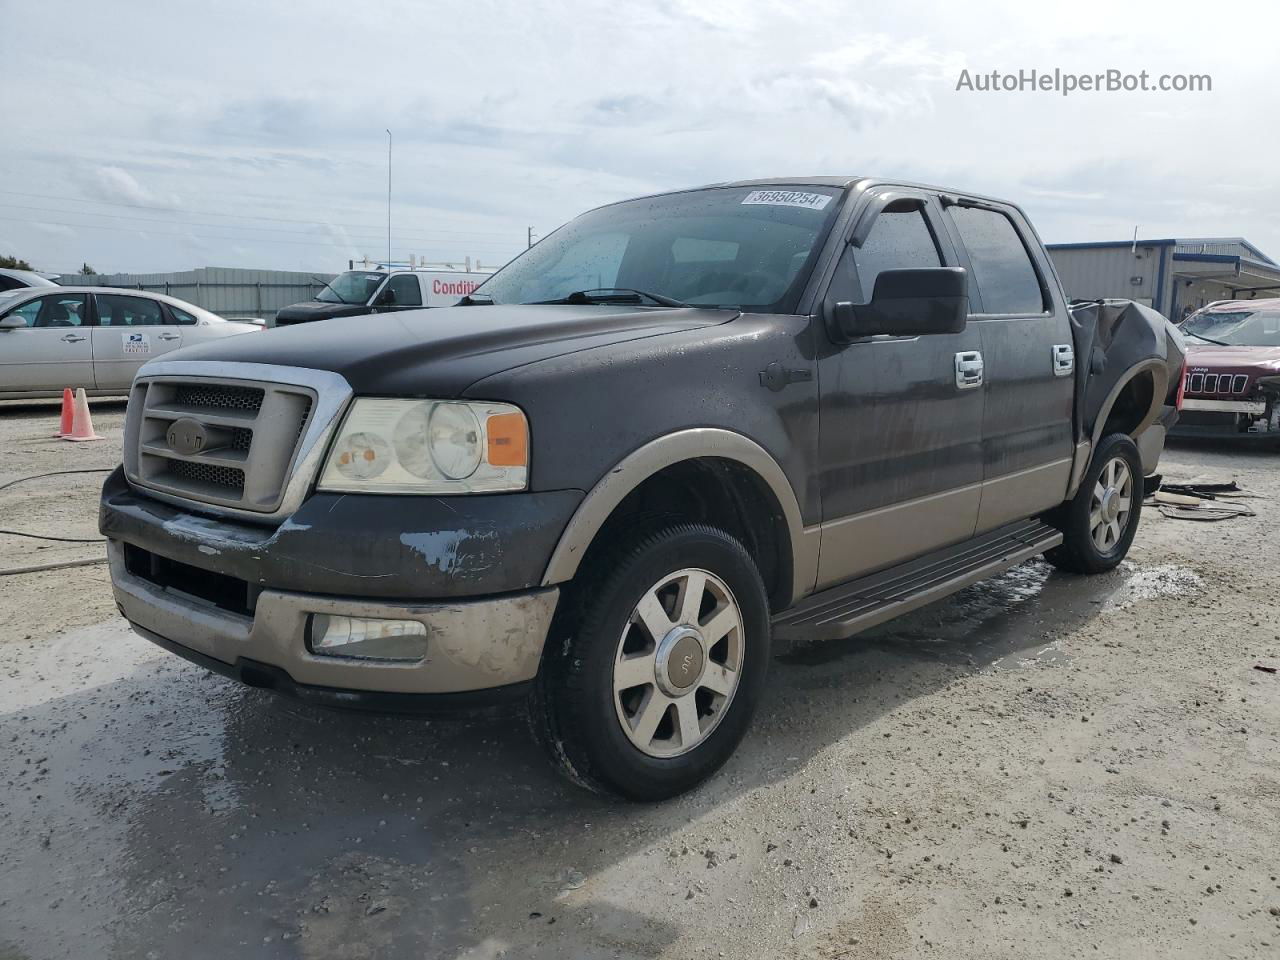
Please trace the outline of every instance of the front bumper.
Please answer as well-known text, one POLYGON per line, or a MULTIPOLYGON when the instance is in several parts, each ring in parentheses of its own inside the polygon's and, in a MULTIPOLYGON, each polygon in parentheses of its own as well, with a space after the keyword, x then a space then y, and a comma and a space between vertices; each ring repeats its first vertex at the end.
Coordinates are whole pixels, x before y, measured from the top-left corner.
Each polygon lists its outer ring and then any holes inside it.
MULTIPOLYGON (((311 699, 347 706, 377 705, 378 695, 392 695, 391 701, 411 695, 458 694, 525 684, 536 676, 543 646, 558 599, 558 587, 486 598, 424 603, 402 603, 262 590, 250 616, 240 615, 129 572, 122 542, 108 541, 108 558, 117 606, 136 631, 178 654, 259 686, 270 686, 311 699), (417 620, 428 628, 427 657, 415 662, 369 660, 315 655, 307 649, 306 634, 312 613, 417 620), (254 679, 271 676, 271 683, 254 679)), ((395 706, 384 699, 383 707, 405 709, 409 702, 395 706)))
POLYGON ((98 525, 106 537, 115 598, 121 611, 139 633, 184 656, 246 680, 304 697, 355 705, 353 698, 457 698, 480 691, 511 690, 535 678, 559 591, 540 587, 547 560, 581 495, 578 491, 467 498, 342 496, 314 495, 280 527, 264 527, 192 513, 133 491, 118 469, 104 484, 98 525), (320 614, 363 618, 416 620, 426 627, 426 658, 410 662, 315 655, 307 648, 311 617, 320 614))
POLYGON ((1183 410, 1190 412, 1203 412, 1240 414, 1256 417, 1262 417, 1266 412, 1266 402, 1262 400, 1231 400, 1186 398, 1183 403, 1183 410))

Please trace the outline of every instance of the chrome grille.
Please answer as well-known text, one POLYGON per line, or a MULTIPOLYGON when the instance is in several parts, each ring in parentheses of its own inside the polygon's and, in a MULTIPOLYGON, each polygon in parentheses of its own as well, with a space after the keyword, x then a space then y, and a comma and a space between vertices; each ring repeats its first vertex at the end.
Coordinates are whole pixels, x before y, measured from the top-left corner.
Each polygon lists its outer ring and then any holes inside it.
POLYGON ((125 441, 125 469, 131 483, 185 500, 268 515, 279 508, 316 401, 316 392, 305 385, 170 377, 138 378, 130 398, 125 441))
POLYGON ((1184 384, 1185 392, 1189 394, 1242 394, 1246 392, 1249 384, 1249 377, 1244 374, 1220 374, 1190 373, 1185 376, 1184 384))

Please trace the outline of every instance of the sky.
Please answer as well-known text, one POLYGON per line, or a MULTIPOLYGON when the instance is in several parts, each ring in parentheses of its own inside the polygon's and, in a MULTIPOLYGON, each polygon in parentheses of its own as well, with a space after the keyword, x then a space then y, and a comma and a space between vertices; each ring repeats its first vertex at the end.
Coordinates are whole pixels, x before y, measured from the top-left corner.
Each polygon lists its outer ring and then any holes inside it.
POLYGON ((647 193, 733 179, 819 174, 902 177, 1005 198, 1022 205, 1047 243, 1142 238, 1243 235, 1280 260, 1279 114, 1275 51, 1280 6, 1249 0, 1213 9, 1200 2, 948 3, 768 3, 761 0, 574 0, 466 3, 300 0, 292 2, 0 0, 0 250, 52 271, 151 272, 225 266, 334 272, 353 259, 387 257, 387 129, 392 131, 391 257, 499 265, 524 249, 529 226, 540 236, 593 205, 647 193), (1210 92, 986 92, 956 89, 962 75, 1056 69, 1070 73, 1208 74, 1210 92))

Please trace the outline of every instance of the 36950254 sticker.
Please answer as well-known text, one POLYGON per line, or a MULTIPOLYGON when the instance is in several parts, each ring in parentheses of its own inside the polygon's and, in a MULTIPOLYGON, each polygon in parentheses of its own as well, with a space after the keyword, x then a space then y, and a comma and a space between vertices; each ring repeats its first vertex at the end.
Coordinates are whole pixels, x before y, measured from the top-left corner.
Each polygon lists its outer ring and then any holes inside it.
POLYGON ((817 210, 822 210, 829 204, 832 199, 831 195, 800 191, 778 190, 756 190, 747 195, 740 203, 744 205, 760 204, 769 205, 794 206, 817 210))

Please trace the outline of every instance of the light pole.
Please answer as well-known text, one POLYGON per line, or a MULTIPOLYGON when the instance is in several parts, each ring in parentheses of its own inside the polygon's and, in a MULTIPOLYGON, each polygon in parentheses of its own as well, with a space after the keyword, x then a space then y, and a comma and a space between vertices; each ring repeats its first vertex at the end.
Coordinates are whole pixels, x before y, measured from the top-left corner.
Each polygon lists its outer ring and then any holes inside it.
POLYGON ((391 207, 392 185, 391 172, 392 150, 392 132, 386 128, 388 138, 387 189, 387 264, 388 276, 391 272, 391 207))

